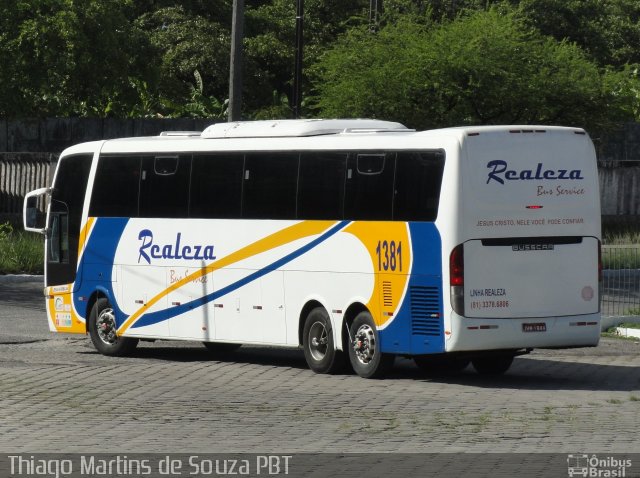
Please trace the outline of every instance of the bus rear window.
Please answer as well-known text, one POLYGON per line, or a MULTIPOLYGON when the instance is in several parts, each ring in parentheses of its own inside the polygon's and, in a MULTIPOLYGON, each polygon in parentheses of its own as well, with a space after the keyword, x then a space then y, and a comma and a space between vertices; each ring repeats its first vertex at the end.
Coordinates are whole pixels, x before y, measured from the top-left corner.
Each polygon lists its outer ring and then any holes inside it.
POLYGON ((394 196, 394 210, 393 219, 407 221, 434 221, 437 215, 444 164, 444 153, 440 151, 431 151, 429 152, 398 152, 397 157, 396 174, 394 196))

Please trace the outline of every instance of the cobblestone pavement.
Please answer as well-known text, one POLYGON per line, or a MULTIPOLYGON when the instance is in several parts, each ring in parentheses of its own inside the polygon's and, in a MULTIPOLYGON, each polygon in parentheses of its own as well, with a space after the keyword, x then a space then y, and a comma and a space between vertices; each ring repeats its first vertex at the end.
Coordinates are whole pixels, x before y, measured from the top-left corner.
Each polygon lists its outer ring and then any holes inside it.
POLYGON ((631 453, 640 451, 639 425, 640 407, 640 343, 619 339, 603 339, 597 348, 535 352, 517 360, 505 376, 492 379, 475 374, 471 369, 443 378, 428 378, 408 360, 400 358, 386 380, 365 380, 353 375, 319 376, 307 369, 301 351, 244 347, 222 359, 213 357, 200 343, 143 342, 133 358, 111 358, 98 355, 84 336, 59 335, 47 333, 40 285, 0 285, 0 450, 6 453, 67 452, 143 453, 148 452, 185 453, 408 452, 631 453))

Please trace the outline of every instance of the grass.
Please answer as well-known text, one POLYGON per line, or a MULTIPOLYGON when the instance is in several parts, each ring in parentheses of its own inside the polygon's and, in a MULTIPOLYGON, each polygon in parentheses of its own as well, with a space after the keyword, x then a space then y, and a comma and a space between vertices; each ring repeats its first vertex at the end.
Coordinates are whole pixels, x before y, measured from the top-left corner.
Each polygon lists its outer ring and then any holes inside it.
POLYGON ((604 246, 637 246, 639 247, 611 248, 603 248, 602 255, 603 268, 612 270, 627 269, 640 269, 640 225, 636 224, 608 224, 604 223, 602 230, 602 241, 604 246))
POLYGON ((603 244, 608 245, 636 245, 640 244, 640 225, 622 224, 603 224, 602 233, 603 244))
POLYGON ((623 269, 640 269, 640 245, 636 248, 603 248, 602 253, 602 261, 604 269, 618 270, 623 269))
POLYGON ((606 269, 636 269, 640 268, 640 231, 631 231, 612 233, 614 232, 604 230, 603 233, 603 244, 611 247, 603 247, 602 256, 603 267, 606 269), (615 247, 617 246, 625 246, 623 247, 615 247))
POLYGON ((601 332, 601 337, 607 338, 611 338, 620 340, 624 340, 629 341, 638 342, 638 338, 636 337, 630 337, 622 335, 617 334, 617 326, 609 328, 605 331, 601 332))
POLYGON ((42 274, 44 270, 44 241, 43 236, 37 234, 20 231, 15 231, 13 227, 8 223, 0 224, 0 274, 42 274))

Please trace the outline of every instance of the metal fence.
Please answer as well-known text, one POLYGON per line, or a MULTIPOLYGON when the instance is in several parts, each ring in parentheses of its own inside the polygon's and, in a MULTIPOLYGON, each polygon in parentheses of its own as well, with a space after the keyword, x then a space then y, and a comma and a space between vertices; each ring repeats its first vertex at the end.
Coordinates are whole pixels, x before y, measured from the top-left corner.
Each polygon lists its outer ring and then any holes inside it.
POLYGON ((603 277, 601 307, 603 317, 640 316, 640 245, 622 245, 618 246, 602 246, 603 277))
POLYGON ((27 192, 50 184, 52 172, 52 166, 58 156, 50 153, 0 153, 0 221, 9 220, 13 222, 20 220, 24 198, 27 192))

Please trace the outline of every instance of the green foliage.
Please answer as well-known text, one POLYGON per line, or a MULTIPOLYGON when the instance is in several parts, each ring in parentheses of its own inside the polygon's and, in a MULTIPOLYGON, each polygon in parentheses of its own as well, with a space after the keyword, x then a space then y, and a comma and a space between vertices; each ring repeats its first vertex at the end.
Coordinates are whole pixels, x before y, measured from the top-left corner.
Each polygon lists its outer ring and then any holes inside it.
POLYGON ((640 248, 640 225, 632 223, 626 224, 625 223, 619 224, 614 223, 610 224, 604 223, 602 226, 602 234, 603 244, 610 245, 638 245, 640 248))
POLYGON ((627 248, 625 247, 619 248, 612 246, 603 249, 602 258, 603 269, 619 270, 622 269, 640 269, 640 247, 634 248, 627 248))
POLYGON ((158 102, 165 107, 165 111, 157 111, 161 114, 175 114, 170 106, 183 103, 193 99, 194 89, 199 90, 194 78, 194 71, 206 79, 205 87, 198 92, 207 97, 225 98, 227 94, 230 43, 229 36, 229 26, 221 24, 204 16, 188 12, 181 6, 163 8, 144 14, 137 19, 135 24, 147 34, 159 60, 159 74, 157 87, 158 95, 166 100, 158 102))
POLYGON ((183 117, 203 118, 222 119, 226 118, 227 114, 228 101, 221 102, 214 97, 204 95, 204 85, 202 77, 197 69, 193 74, 196 81, 195 86, 191 86, 191 92, 189 100, 182 108, 177 111, 176 116, 183 117))
POLYGON ((373 34, 366 29, 352 30, 320 60, 315 77, 316 94, 315 103, 321 116, 374 117, 398 120, 418 129, 469 124, 559 124, 579 126, 600 130, 616 122, 633 119, 633 109, 639 101, 631 86, 637 84, 628 72, 601 71, 575 44, 556 41, 539 33, 525 24, 517 14, 491 9, 457 17, 454 21, 439 24, 414 21, 414 17, 407 16, 373 34))
MULTIPOLYGON (((247 58, 246 67, 245 84, 250 80, 251 88, 244 89, 244 101, 249 109, 256 112, 257 117, 272 117, 274 113, 289 118, 291 112, 280 99, 285 94, 288 98, 292 93, 292 85, 295 61, 296 1, 287 0, 271 0, 273 1, 253 2, 255 6, 248 5, 246 16, 246 27, 245 50, 247 58), (276 101, 271 101, 275 90, 276 101)), ((304 4, 304 52, 303 89, 308 90, 309 86, 308 69, 335 40, 351 26, 365 24, 369 4, 368 0, 306 0, 304 4)))
POLYGON ((612 65, 621 67, 627 64, 640 62, 640 3, 635 0, 513 0, 525 20, 543 34, 552 36, 560 41, 565 39, 578 45, 585 51, 601 66, 612 65))
POLYGON ((45 0, 38 2, 12 0, 0 4, 0 99, 0 115, 10 117, 60 115, 106 115, 108 111, 119 113, 123 106, 136 101, 129 77, 145 78, 151 76, 153 69, 147 60, 148 42, 144 34, 129 21, 128 12, 130 1, 110 0, 89 0, 81 2, 70 0, 45 0))
POLYGON ((451 20, 466 12, 485 10, 493 6, 502 4, 504 0, 384 0, 384 17, 386 22, 394 23, 399 17, 410 15, 420 22, 426 20, 438 22, 442 21, 451 20))
MULTIPOLYGON (((584 126, 596 133, 628 120, 640 120, 640 3, 635 0, 384 0, 384 11, 376 25, 370 24, 370 2, 366 0, 305 0, 303 94, 306 115, 378 117, 392 119, 420 128, 476 123, 555 123, 584 126)), ((6 0, 0 3, 0 117, 87 116, 150 117, 203 116, 221 118, 225 114, 228 85, 232 0, 40 0, 6 0)), ((243 112, 246 118, 289 117, 294 70, 296 2, 289 0, 246 0, 243 112)))
POLYGON ((20 232, 15 232, 9 223, 0 224, 0 274, 26 273, 35 274, 42 274, 44 269, 44 262, 43 241, 42 236, 20 232))

